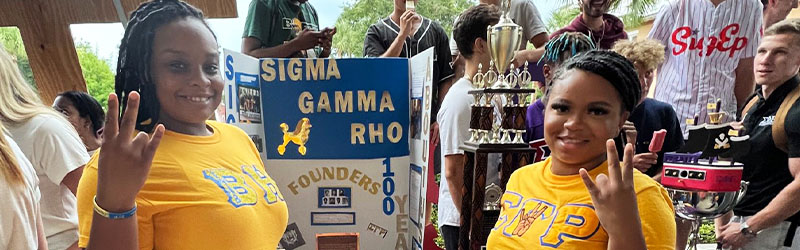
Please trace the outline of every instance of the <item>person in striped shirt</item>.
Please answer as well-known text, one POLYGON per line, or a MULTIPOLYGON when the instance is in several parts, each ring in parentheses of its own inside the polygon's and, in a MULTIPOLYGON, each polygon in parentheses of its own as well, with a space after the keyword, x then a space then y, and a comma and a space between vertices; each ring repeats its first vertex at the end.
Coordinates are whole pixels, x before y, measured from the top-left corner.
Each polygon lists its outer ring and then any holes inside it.
MULTIPOLYGON (((707 113, 706 108, 708 103, 722 100, 721 111, 728 114, 722 122, 733 121, 754 89, 753 58, 761 38, 762 24, 762 4, 757 0, 672 0, 659 10, 648 37, 658 41, 665 45, 665 61, 657 70, 658 74, 655 86, 655 99, 672 105, 676 112, 684 139, 688 138, 685 120, 698 115, 700 124, 706 121, 707 113)), ((678 232, 677 236, 676 249, 684 249, 690 229, 690 223, 679 219, 677 225, 678 232)))
POLYGON ((736 118, 737 111, 745 104, 745 100, 754 89, 753 70, 753 58, 761 38, 762 28, 762 5, 756 0, 673 0, 661 8, 656 17, 648 37, 661 42, 665 45, 666 58, 658 70, 657 82, 655 86, 655 99, 672 105, 678 116, 685 139, 688 135, 684 121, 689 118, 698 115, 701 123, 706 120, 706 105, 721 98, 722 104, 721 110, 728 114, 725 118, 732 120, 736 118))

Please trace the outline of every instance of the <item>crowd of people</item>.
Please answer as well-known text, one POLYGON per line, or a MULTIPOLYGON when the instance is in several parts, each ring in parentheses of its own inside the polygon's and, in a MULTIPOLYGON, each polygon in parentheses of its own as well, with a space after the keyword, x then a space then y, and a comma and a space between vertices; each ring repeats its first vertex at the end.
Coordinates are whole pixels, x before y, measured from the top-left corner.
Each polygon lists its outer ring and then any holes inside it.
MULTIPOLYGON (((715 221, 718 243, 734 249, 797 249, 800 244, 800 106, 796 101, 800 95, 800 19, 786 19, 797 0, 670 0, 658 11, 648 37, 630 40, 621 19, 609 13, 612 0, 577 0, 582 11, 570 24, 548 35, 533 0, 510 0, 509 16, 523 28, 523 41, 513 59, 517 67, 527 62, 541 66, 543 96, 528 107, 525 140, 544 140, 552 151, 548 158, 512 172, 501 202, 500 216, 488 238, 488 249, 586 248, 591 249, 684 249, 691 227, 676 216, 671 199, 660 182, 664 153, 677 150, 686 142, 686 119, 706 120, 706 105, 720 100, 727 120, 749 135, 750 150, 733 158, 744 164, 743 180, 750 182, 747 192, 732 212, 715 221), (652 153, 648 147, 654 131, 667 130, 663 149, 652 153)), ((119 50, 114 92, 108 95, 107 111, 87 93, 72 91, 60 93, 51 106, 45 105, 22 76, 13 57, 0 48, 0 185, 5 205, 0 207, 0 249, 271 249, 277 246, 288 222, 288 206, 249 137, 238 128, 211 120, 223 96, 217 39, 200 10, 180 0, 153 0, 142 3, 130 16, 119 50)), ((438 216, 446 250, 458 249, 465 155, 459 147, 469 138, 472 77, 491 60, 486 29, 500 21, 500 0, 484 0, 460 14, 450 35, 437 22, 417 13, 406 0, 394 0, 394 11, 365 30, 364 57, 411 57, 429 48, 434 48, 432 148, 436 148, 435 165, 441 169, 438 216)), ((254 57, 329 57, 337 29, 320 27, 315 8, 306 0, 251 0, 240 51, 254 57)))

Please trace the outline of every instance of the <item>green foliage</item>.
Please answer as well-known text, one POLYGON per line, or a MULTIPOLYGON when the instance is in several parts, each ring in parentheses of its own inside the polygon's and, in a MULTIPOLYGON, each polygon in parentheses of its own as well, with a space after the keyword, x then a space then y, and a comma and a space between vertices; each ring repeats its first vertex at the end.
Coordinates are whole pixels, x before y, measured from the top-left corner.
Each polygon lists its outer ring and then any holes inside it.
POLYGON ((0 42, 7 52, 16 58, 19 67, 23 76, 28 83, 29 84, 36 89, 32 71, 27 54, 24 47, 23 41, 17 27, 0 27, 0 42))
MULTIPOLYGON (((618 17, 623 21, 627 30, 638 27, 644 21, 646 16, 658 2, 664 0, 613 0, 609 13, 626 13, 618 17)), ((569 24, 581 11, 577 3, 572 0, 560 0, 563 5, 553 13, 553 14, 547 25, 551 32, 553 32, 569 24)))
POLYGON ((702 223, 700 229, 699 228, 700 239, 700 243, 704 244, 711 243, 715 243, 716 241, 715 228, 713 219, 702 223))
POLYGON ((550 31, 550 33, 554 32, 559 29, 566 26, 571 23, 571 22, 576 16, 580 14, 580 10, 574 3, 569 5, 565 5, 555 10, 552 15, 550 19, 547 23, 547 26, 550 31))
MULTIPOLYGON (((432 204, 431 219, 432 224, 436 229, 436 230, 438 237, 434 239, 435 244, 444 250, 445 246, 445 245, 443 237, 438 226, 438 204, 432 204)), ((440 185, 441 175, 441 173, 435 175, 435 181, 437 185, 440 185)))
POLYGON ((114 92, 114 85, 115 77, 108 63, 98 57, 91 47, 91 46, 85 43, 79 43, 76 47, 78 57, 85 81, 86 81, 88 93, 96 99, 100 103, 102 107, 107 107, 107 102, 108 94, 114 92))
MULTIPOLYGON (((337 33, 334 39, 333 47, 337 49, 339 56, 363 57, 363 46, 366 32, 369 26, 377 21, 390 15, 393 10, 394 2, 387 0, 351 0, 345 4, 342 13, 336 21, 337 33)), ((417 10, 420 14, 441 24, 447 33, 451 34, 454 20, 462 11, 478 2, 474 0, 438 0, 434 1, 421 1, 418 3, 417 10)))
MULTIPOLYGON (((88 91, 92 96, 100 102, 103 107, 106 107, 108 94, 114 91, 114 76, 109 65, 97 56, 96 53, 90 45, 85 43, 80 43, 75 46, 77 54, 84 78, 86 82, 88 91)), ((31 69, 30 64, 19 30, 15 27, 0 27, 0 43, 11 55, 15 57, 23 75, 29 84, 36 89, 34 82, 33 73, 31 69)))
POLYGON ((432 224, 436 229, 436 230, 438 237, 434 239, 435 244, 444 250, 445 246, 445 245, 443 237, 438 226, 438 204, 432 204, 432 211, 431 220, 432 224))

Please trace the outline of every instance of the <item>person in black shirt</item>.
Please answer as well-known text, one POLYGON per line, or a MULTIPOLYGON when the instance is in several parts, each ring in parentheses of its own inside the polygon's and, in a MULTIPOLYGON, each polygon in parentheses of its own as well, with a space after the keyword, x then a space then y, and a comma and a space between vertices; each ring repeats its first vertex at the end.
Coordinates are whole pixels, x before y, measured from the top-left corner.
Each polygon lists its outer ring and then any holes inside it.
POLYGON ((434 172, 438 174, 442 163, 438 160, 440 155, 439 138, 439 128, 436 119, 440 104, 444 97, 439 95, 439 90, 453 82, 454 70, 450 65, 451 57, 448 36, 440 24, 422 16, 416 13, 415 9, 406 9, 406 2, 413 2, 415 6, 418 0, 394 0, 394 8, 391 15, 378 21, 370 26, 366 33, 363 52, 365 57, 401 57, 410 58, 429 48, 434 47, 433 82, 431 97, 431 116, 430 137, 431 147, 435 149, 435 155, 432 159, 434 163, 434 172))
MULTIPOLYGON (((612 50, 622 55, 632 62, 636 68, 642 89, 642 96, 638 105, 631 113, 624 129, 628 130, 632 129, 636 132, 635 139, 635 146, 634 167, 649 176, 660 182, 664 152, 672 152, 678 150, 684 144, 680 123, 672 106, 666 103, 647 97, 649 90, 654 78, 656 69, 664 60, 664 46, 658 41, 647 39, 637 41, 622 40, 613 45, 612 50), (654 132, 665 128, 667 132, 661 151, 657 152, 650 152, 649 146, 654 132)), ((633 143, 634 139, 629 141, 633 143)))
MULTIPOLYGON (((439 99, 438 92, 441 85, 452 78, 453 71, 449 64, 451 59, 448 36, 440 24, 418 14, 413 10, 406 10, 406 0, 394 0, 394 11, 390 16, 382 19, 371 25, 367 30, 363 52, 365 57, 403 57, 410 58, 429 48, 434 48, 432 114, 438 114, 439 99)), ((431 138, 438 137, 438 133, 431 132, 431 138)), ((431 126, 432 130, 437 126, 431 126)))
POLYGON ((797 101, 790 106, 783 122, 785 133, 785 148, 780 149, 773 138, 773 125, 780 123, 775 117, 783 101, 798 85, 799 79, 797 73, 800 68, 800 19, 792 19, 779 22, 767 29, 755 55, 755 80, 760 87, 751 98, 757 98, 751 108, 744 110, 744 117, 741 124, 750 138, 751 147, 748 153, 735 158, 744 164, 743 180, 749 182, 749 187, 744 197, 733 210, 733 220, 729 215, 717 220, 718 232, 718 240, 726 247, 737 249, 800 249, 800 243, 795 229, 800 219, 800 149, 800 105, 797 101))

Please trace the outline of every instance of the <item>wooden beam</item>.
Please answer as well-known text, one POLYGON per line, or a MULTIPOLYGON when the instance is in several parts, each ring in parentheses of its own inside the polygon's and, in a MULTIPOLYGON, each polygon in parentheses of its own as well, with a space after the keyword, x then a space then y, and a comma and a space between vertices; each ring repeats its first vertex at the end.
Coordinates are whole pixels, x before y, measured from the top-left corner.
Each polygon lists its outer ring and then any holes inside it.
POLYGON ((26 8, 18 12, 22 17, 23 22, 18 25, 31 66, 36 84, 43 102, 49 105, 59 92, 70 90, 86 91, 87 87, 84 80, 68 23, 63 19, 63 13, 46 5, 42 0, 28 0, 26 8))
MULTIPOLYGON (((63 91, 74 90, 86 91, 87 89, 81 70, 69 25, 80 23, 118 23, 119 19, 112 0, 0 0, 0 26, 15 26, 19 28, 41 98, 45 104, 50 104, 58 93, 63 91)), ((237 18, 236 4, 235 0, 186 0, 191 4, 203 10, 207 18, 237 18)), ((128 14, 136 9, 145 0, 122 0, 123 7, 128 14)))
MULTIPOLYGON (((18 14, 22 9, 29 8, 36 6, 49 9, 57 10, 60 16, 69 24, 88 23, 115 23, 120 22, 112 0, 2 0, 0 3, 0 26, 18 26, 25 20, 18 14)), ((237 18, 236 0, 187 0, 185 1, 202 10, 207 18, 237 18)), ((128 15, 140 5, 145 0, 121 0, 126 15, 128 15)), ((50 19, 53 17, 36 17, 37 22, 43 18, 50 19)))

